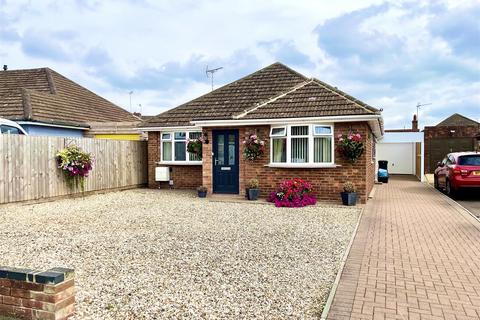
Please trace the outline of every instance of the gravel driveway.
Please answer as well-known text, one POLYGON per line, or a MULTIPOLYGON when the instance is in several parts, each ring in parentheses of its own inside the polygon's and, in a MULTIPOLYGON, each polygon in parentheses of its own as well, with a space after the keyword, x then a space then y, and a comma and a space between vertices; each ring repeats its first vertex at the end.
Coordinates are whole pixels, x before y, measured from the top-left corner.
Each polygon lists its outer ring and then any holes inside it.
POLYGON ((58 266, 74 268, 76 272, 77 304, 77 319, 188 319, 259 318, 265 319, 308 318, 318 317, 334 280, 342 256, 354 229, 360 210, 355 208, 317 206, 298 209, 276 208, 272 205, 216 202, 197 198, 190 192, 138 189, 32 205, 16 205, 0 206, 0 265, 43 269, 58 266))

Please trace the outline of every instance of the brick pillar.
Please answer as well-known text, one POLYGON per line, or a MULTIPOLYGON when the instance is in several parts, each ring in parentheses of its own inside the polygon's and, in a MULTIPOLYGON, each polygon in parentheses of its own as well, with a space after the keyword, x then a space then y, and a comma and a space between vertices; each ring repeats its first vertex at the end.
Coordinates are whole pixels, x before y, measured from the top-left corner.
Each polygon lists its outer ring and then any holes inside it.
POLYGON ((0 267, 0 316, 9 316, 21 319, 36 319, 53 320, 66 319, 74 314, 75 308, 74 270, 63 268, 53 268, 43 272, 36 271, 29 269, 23 269, 0 267))
POLYGON ((203 144, 202 149, 202 185, 208 189, 208 194, 212 194, 213 189, 212 172, 212 145, 213 141, 212 136, 212 129, 208 129, 202 131, 207 134, 209 142, 208 144, 203 144))
POLYGON ((157 164, 160 160, 160 132, 148 132, 148 184, 149 188, 157 188, 158 184, 155 180, 155 168, 157 164))

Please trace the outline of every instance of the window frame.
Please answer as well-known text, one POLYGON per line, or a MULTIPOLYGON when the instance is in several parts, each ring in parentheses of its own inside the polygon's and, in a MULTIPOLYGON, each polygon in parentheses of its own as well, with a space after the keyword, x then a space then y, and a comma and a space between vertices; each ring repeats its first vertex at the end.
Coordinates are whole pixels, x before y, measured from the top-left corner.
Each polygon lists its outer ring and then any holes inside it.
POLYGON ((201 160, 190 160, 189 153, 185 147, 185 160, 175 160, 175 143, 185 141, 186 144, 190 138, 190 133, 202 133, 201 129, 193 130, 192 129, 186 130, 177 129, 175 130, 166 130, 160 132, 160 141, 159 145, 160 153, 160 159, 159 164, 176 165, 202 165, 203 161, 201 160), (172 160, 163 160, 163 142, 170 142, 171 146, 172 160), (175 139, 175 134, 180 132, 185 132, 186 134, 185 140, 175 139), (171 138, 167 139, 163 139, 163 134, 169 134, 171 138))
POLYGON ((289 124, 285 125, 271 126, 270 133, 270 166, 285 167, 330 167, 335 166, 335 154, 334 123, 311 123, 307 124, 301 123, 296 124, 289 124), (331 137, 331 162, 314 162, 314 137, 331 137), (302 163, 296 163, 291 161, 291 138, 303 138, 308 137, 308 162, 302 163), (286 139, 286 162, 273 162, 273 139, 286 139), (291 127, 296 127, 298 126, 308 126, 308 135, 291 135, 291 127), (315 134, 315 126, 330 127, 332 131, 328 134, 315 134), (274 128, 285 128, 287 133, 283 136, 275 135, 271 134, 274 128))

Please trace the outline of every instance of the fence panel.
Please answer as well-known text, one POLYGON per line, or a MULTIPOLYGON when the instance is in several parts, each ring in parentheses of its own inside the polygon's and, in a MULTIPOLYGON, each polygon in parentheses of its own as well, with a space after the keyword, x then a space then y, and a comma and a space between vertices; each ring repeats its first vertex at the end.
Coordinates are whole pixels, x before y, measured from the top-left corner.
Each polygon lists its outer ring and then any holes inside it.
POLYGON ((81 192, 81 190, 72 190, 67 184, 60 169, 57 168, 55 154, 62 149, 70 145, 77 145, 83 150, 92 154, 94 158, 94 166, 89 176, 86 180, 85 191, 94 191, 143 185, 147 183, 147 143, 143 141, 119 141, 102 139, 46 137, 0 134, 0 203, 5 203, 30 200, 68 195, 81 192))

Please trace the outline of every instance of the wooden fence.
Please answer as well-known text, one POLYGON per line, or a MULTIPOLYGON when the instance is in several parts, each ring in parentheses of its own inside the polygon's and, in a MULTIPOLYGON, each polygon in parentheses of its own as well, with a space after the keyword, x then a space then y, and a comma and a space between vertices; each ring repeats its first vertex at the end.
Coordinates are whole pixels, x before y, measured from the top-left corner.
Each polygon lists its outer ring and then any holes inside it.
POLYGON ((68 138, 13 135, 0 134, 0 203, 4 203, 62 196, 81 192, 81 190, 73 190, 67 185, 61 170, 57 168, 55 156, 58 151, 70 145, 77 145, 83 150, 92 154, 94 158, 94 165, 85 184, 85 192, 136 186, 147 183, 147 146, 145 141, 121 141, 85 138, 68 138))

